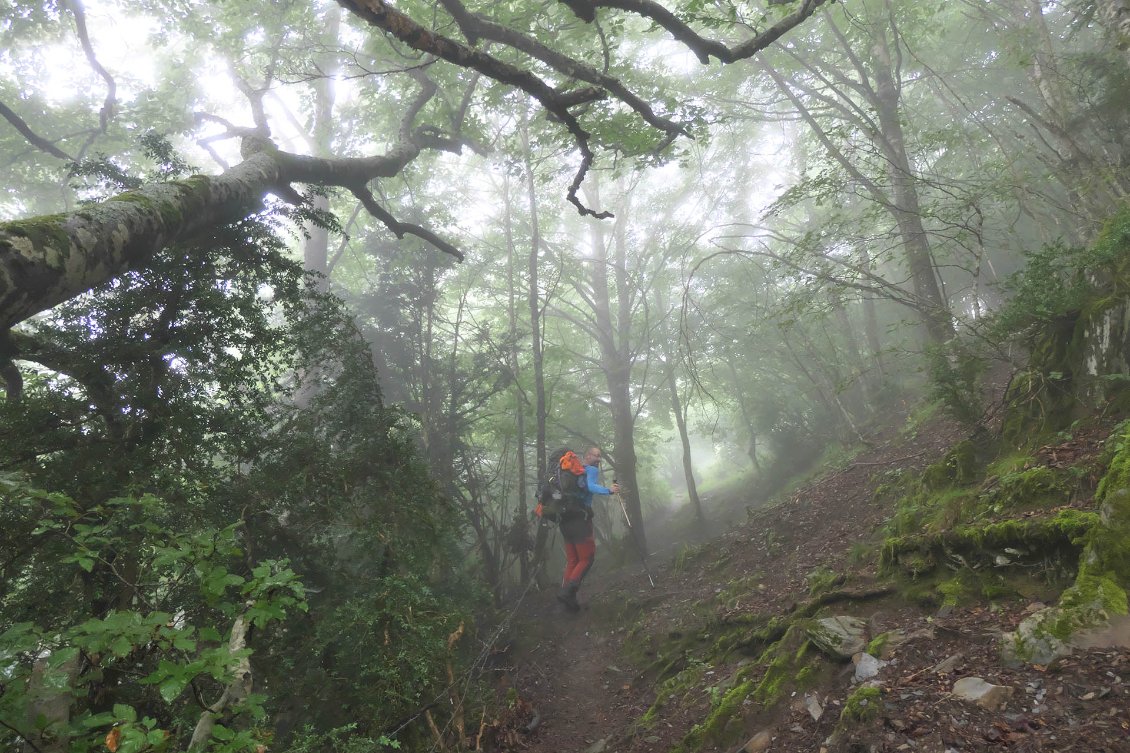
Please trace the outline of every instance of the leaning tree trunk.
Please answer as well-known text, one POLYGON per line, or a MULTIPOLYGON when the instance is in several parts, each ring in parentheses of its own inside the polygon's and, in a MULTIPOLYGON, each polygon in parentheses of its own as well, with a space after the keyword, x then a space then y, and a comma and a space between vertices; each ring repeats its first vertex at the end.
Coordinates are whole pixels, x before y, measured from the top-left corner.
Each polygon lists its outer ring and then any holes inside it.
POLYGON ((265 140, 249 138, 244 141, 245 160, 216 176, 197 175, 187 179, 147 185, 73 212, 0 223, 0 331, 131 270, 143 268, 156 253, 173 244, 203 237, 211 230, 243 218, 260 207, 267 192, 290 193, 289 183, 319 183, 353 186, 375 178, 395 175, 421 152, 421 146, 405 141, 383 156, 353 159, 322 159, 284 153, 265 140))
MULTIPOLYGON (((249 696, 253 687, 253 675, 249 657, 245 655, 236 660, 231 679, 218 700, 205 708, 198 719, 188 746, 189 751, 201 750, 209 743, 217 721, 227 710, 239 704, 249 696)), ((253 604, 249 602, 246 609, 237 616, 233 624, 228 644, 230 654, 240 654, 247 646, 248 634, 251 627, 246 612, 253 604)))
MULTIPOLYGON (((814 113, 779 71, 764 62, 762 68, 794 106, 798 114, 812 129, 813 134, 837 163, 865 189, 875 203, 889 212, 897 227, 914 292, 914 307, 920 318, 928 339, 935 343, 944 342, 953 336, 953 323, 935 272, 931 248, 922 222, 915 174, 911 170, 900 119, 900 81, 896 79, 885 32, 879 23, 872 26, 873 44, 871 73, 853 53, 849 42, 836 27, 829 16, 829 27, 855 66, 860 83, 851 87, 866 95, 868 104, 877 114, 878 122, 869 136, 884 156, 889 187, 880 185, 862 171, 834 141, 830 130, 822 127, 814 113), (876 85, 871 85, 871 75, 876 85)), ((854 96, 829 84, 830 93, 819 94, 831 110, 850 120, 855 118, 854 107, 843 104, 854 100, 854 96)))
POLYGON ((900 110, 901 106, 900 83, 895 80, 890 47, 882 24, 872 26, 872 54, 874 62, 875 98, 881 131, 879 144, 885 156, 893 203, 890 208, 899 229, 915 295, 921 306, 925 327, 932 342, 939 343, 949 340, 954 334, 952 318, 938 281, 928 236, 923 224, 916 175, 912 170, 906 148, 900 110))

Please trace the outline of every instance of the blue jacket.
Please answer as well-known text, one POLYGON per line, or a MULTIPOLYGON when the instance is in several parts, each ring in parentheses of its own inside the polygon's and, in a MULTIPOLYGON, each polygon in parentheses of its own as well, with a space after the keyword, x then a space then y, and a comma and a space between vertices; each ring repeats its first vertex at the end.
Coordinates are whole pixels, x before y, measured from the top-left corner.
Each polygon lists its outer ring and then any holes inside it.
POLYGON ((599 467, 587 465, 585 467, 587 488, 582 499, 583 504, 588 508, 592 508, 593 498, 594 494, 608 495, 613 494, 611 490, 599 484, 598 480, 599 472, 599 467))

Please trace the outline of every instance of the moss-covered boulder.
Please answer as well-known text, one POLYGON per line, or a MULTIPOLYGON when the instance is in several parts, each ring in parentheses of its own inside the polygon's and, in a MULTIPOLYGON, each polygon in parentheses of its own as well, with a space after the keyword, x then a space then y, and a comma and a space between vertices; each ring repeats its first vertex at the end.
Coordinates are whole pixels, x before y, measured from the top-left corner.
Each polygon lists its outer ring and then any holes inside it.
POLYGON ((841 724, 850 725, 859 724, 874 720, 879 715, 882 692, 879 687, 865 685, 856 689, 846 700, 840 718, 841 724))
POLYGON ((1025 619, 1014 632, 1003 634, 1001 650, 1002 658, 1009 665, 1029 663, 1045 666, 1073 652, 1072 639, 1076 634, 1108 623, 1113 616, 1127 614, 1127 594, 1113 579, 1081 573, 1073 586, 1064 592, 1058 605, 1041 610, 1025 619))
POLYGON ((1000 521, 978 525, 961 525, 936 533, 886 538, 881 551, 880 564, 885 571, 901 570, 917 577, 958 556, 969 564, 1001 566, 1003 556, 1010 562, 1022 564, 1053 558, 1074 564, 1092 532, 1101 526, 1099 514, 1073 509, 1063 509, 1053 516, 1000 521))
POLYGON ((1085 543, 1075 583, 1063 593, 1057 605, 1040 611, 1026 619, 1014 632, 1003 637, 1002 656, 1009 663, 1026 662, 1046 664, 1070 653, 1072 636, 1081 631, 1105 624, 1112 616, 1128 614, 1127 589, 1130 585, 1130 427, 1118 433, 1116 448, 1107 473, 1100 483, 1097 496, 1101 501, 1098 523, 1092 526, 1084 538, 1085 543))
POLYGON ((807 628, 807 635, 815 646, 830 656, 841 661, 849 661, 853 655, 866 649, 866 622, 862 619, 850 616, 834 616, 813 621, 807 628))

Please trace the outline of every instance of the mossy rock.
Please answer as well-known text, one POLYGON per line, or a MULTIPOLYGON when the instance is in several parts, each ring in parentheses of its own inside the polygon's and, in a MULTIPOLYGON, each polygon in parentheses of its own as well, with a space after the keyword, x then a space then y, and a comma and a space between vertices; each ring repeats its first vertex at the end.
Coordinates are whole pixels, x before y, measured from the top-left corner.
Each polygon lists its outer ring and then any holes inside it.
POLYGON ((1123 588, 1130 588, 1130 428, 1125 428, 1120 435, 1107 472, 1100 482, 1096 495, 1100 502, 1101 525, 1095 527, 1088 539, 1080 575, 1110 578, 1123 588))
POLYGON ((882 658, 885 650, 892 637, 892 633, 888 631, 875 636, 868 644, 865 652, 875 657, 882 658))
POLYGON ((1081 574, 1074 585, 1064 592, 1058 605, 1044 609, 1025 619, 1013 633, 1006 633, 1002 640, 1002 659, 1008 664, 1029 663, 1045 665, 1071 653, 1070 638, 1078 632, 1104 624, 1113 616, 1128 614, 1127 592, 1110 578, 1081 574))
POLYGON ((1069 639, 1077 632, 1103 624, 1115 615, 1124 615, 1130 612, 1126 590, 1130 580, 1130 489, 1123 487, 1127 450, 1125 446, 1117 453, 1100 491, 1103 499, 1100 519, 1088 533, 1075 583, 1062 594, 1058 605, 1041 611, 1022 622, 1015 633, 1006 634, 1001 653, 1006 661, 1046 664, 1070 652, 1069 639))
POLYGON ((1088 538, 1080 570, 1080 578, 1084 576, 1109 579, 1122 588, 1130 588, 1130 489, 1123 488, 1106 495, 1100 510, 1100 524, 1094 527, 1088 538))
POLYGON ((878 687, 866 686, 861 686, 851 693, 845 701, 840 717, 841 725, 852 726, 867 723, 877 718, 880 712, 882 693, 878 687))
POLYGON ((1100 482, 1096 491, 1096 499, 1101 502, 1110 494, 1121 489, 1130 489, 1130 422, 1124 422, 1110 437, 1107 442, 1111 453, 1108 463, 1107 470, 1100 482))
POLYGON ((814 680, 820 660, 811 654, 805 634, 806 621, 796 621, 786 630, 782 638, 764 651, 757 661, 741 666, 725 684, 720 684, 707 717, 692 728, 682 740, 672 749, 672 753, 692 753, 710 745, 725 747, 738 742, 746 733, 746 718, 758 709, 771 706, 788 697, 789 693, 803 682, 814 680), (759 679, 755 675, 761 666, 765 669, 759 679))
POLYGON ((813 621, 806 626, 807 636, 815 646, 833 658, 843 661, 850 660, 853 655, 863 650, 866 646, 866 622, 859 618, 841 615, 813 621))
POLYGON ((922 475, 922 482, 927 489, 940 489, 953 484, 962 485, 973 483, 979 476, 978 448, 972 439, 968 439, 957 443, 948 451, 942 459, 926 468, 922 475))

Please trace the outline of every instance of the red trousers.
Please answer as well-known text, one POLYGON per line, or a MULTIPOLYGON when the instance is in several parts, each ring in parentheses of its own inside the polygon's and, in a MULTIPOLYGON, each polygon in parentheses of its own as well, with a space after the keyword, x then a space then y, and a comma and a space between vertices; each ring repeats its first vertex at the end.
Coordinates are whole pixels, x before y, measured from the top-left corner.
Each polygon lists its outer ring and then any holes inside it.
MULTIPOLYGON (((563 586, 578 585, 592 566, 595 558, 595 543, 591 521, 585 521, 584 531, 578 531, 578 535, 565 535, 564 540, 564 546, 566 561, 562 584, 563 586)), ((565 525, 561 529, 565 531, 565 525)))

